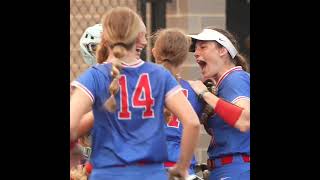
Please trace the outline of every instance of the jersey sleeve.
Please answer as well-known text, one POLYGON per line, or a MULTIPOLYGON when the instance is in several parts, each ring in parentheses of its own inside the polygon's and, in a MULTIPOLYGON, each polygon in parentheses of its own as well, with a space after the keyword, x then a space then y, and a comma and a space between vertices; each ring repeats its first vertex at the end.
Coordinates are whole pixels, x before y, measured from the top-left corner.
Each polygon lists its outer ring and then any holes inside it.
POLYGON ((96 92, 98 80, 97 74, 93 68, 90 68, 87 70, 82 74, 75 80, 71 83, 71 88, 78 88, 84 92, 90 98, 93 104, 95 102, 95 98, 97 94, 97 90, 96 92))
POLYGON ((230 102, 235 103, 240 100, 243 99, 250 100, 250 77, 243 74, 238 74, 238 76, 232 78, 227 81, 224 87, 222 98, 230 102))

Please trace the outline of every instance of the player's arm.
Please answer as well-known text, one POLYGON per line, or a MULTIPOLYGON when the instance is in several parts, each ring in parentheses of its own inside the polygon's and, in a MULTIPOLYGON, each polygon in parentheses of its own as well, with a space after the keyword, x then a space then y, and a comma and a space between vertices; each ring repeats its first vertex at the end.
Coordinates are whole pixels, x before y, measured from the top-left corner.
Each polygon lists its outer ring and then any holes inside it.
POLYGON ((250 101, 247 99, 242 99, 235 102, 235 106, 236 105, 240 107, 244 109, 243 110, 239 119, 235 124, 234 126, 240 130, 240 131, 245 132, 249 130, 250 128, 250 101))
POLYGON ((78 137, 81 137, 87 134, 88 134, 89 131, 93 128, 94 120, 94 116, 92 111, 89 112, 82 116, 78 129, 78 137))
POLYGON ((239 100, 234 104, 228 102, 222 99, 207 91, 207 87, 200 81, 189 81, 190 84, 196 93, 202 97, 204 101, 205 101, 214 108, 214 112, 218 114, 225 122, 234 127, 238 129, 242 132, 247 132, 250 128, 250 103, 247 99, 243 99, 239 100))
POLYGON ((207 133, 208 134, 212 136, 212 131, 211 133, 210 128, 208 124, 208 121, 207 121, 203 123, 204 128, 207 133))
POLYGON ((200 130, 200 123, 197 115, 190 103, 182 92, 183 91, 180 91, 166 98, 166 106, 169 110, 171 112, 180 120, 183 126, 183 131, 181 143, 181 149, 180 158, 177 165, 181 169, 186 171, 186 173, 189 167, 198 141, 200 130))
POLYGON ((87 94, 86 94, 81 90, 79 88, 75 88, 73 91, 73 92, 70 99, 70 141, 73 141, 77 139, 78 137, 78 130, 81 119, 82 118, 84 114, 88 113, 91 109, 92 103, 92 101, 87 94))

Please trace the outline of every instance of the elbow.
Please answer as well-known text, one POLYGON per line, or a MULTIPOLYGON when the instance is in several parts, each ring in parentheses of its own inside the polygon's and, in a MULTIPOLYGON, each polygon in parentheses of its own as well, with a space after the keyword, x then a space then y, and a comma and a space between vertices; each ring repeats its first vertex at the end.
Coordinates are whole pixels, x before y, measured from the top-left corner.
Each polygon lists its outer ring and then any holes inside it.
POLYGON ((77 139, 77 134, 78 134, 76 126, 72 126, 70 123, 70 141, 73 141, 77 139))
POLYGON ((201 126, 200 121, 196 115, 190 122, 189 120, 189 126, 190 128, 196 130, 194 131, 199 131, 200 133, 200 130, 201 126))
POLYGON ((238 125, 238 129, 242 132, 244 133, 249 131, 250 129, 250 121, 246 121, 242 122, 242 123, 238 125))
POLYGON ((235 127, 239 129, 242 132, 248 132, 250 129, 250 115, 249 115, 250 113, 249 112, 245 112, 235 125, 235 127))
POLYGON ((200 131, 201 125, 199 122, 199 119, 193 126, 193 128, 197 130, 198 131, 200 131))

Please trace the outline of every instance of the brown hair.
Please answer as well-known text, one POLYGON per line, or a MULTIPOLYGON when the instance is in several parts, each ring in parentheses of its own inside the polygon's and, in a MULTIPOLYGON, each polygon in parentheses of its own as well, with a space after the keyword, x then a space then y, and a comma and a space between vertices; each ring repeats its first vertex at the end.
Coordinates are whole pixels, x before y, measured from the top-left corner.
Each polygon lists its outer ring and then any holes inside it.
MULTIPOLYGON (((190 45, 191 45, 191 38, 186 35, 182 30, 175 28, 168 28, 170 29, 165 29, 159 30, 153 35, 154 47, 156 52, 155 57, 157 63, 161 64, 167 69, 178 79, 173 71, 171 67, 177 67, 184 63, 187 57, 190 45)), ((169 122, 171 117, 172 117, 172 113, 168 110, 165 107, 164 112, 165 119, 167 123, 169 122)))
MULTIPOLYGON (((237 50, 238 52, 234 58, 232 59, 231 57, 232 62, 237 66, 241 66, 242 67, 244 71, 248 71, 249 68, 248 65, 246 58, 241 54, 239 52, 239 45, 235 37, 229 32, 225 30, 219 28, 213 27, 208 27, 205 29, 211 29, 216 31, 222 34, 228 38, 237 50)), ((217 43, 220 47, 224 47, 218 43, 217 43)))
POLYGON ((109 87, 109 89, 111 96, 106 101, 105 105, 108 111, 114 112, 116 108, 116 104, 115 95, 119 88, 118 81, 120 77, 120 72, 122 68, 120 61, 123 58, 127 55, 127 51, 131 49, 134 45, 140 29, 141 18, 132 10, 126 7, 116 7, 107 12, 104 16, 102 21, 103 29, 102 37, 96 54, 98 63, 104 62, 108 56, 108 47, 110 47, 112 52, 117 60, 112 62, 112 69, 111 73, 112 77, 112 81, 109 87))
POLYGON ((186 35, 182 30, 175 28, 171 28, 167 29, 162 29, 157 31, 153 36, 154 45, 156 52, 155 59, 156 57, 157 63, 162 64, 166 68, 174 75, 172 71, 171 67, 177 67, 184 63, 187 57, 190 45, 191 45, 191 38, 186 35))

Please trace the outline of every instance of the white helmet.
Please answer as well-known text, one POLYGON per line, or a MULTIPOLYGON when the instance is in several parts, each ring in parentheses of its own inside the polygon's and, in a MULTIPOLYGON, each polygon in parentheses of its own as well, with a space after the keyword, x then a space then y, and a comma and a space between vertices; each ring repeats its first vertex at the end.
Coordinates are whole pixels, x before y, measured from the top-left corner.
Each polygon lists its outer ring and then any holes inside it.
POLYGON ((89 65, 93 65, 97 63, 96 62, 95 52, 98 44, 100 43, 101 39, 102 28, 102 24, 97 24, 93 26, 87 28, 83 34, 80 40, 80 51, 84 59, 85 63, 89 65))

